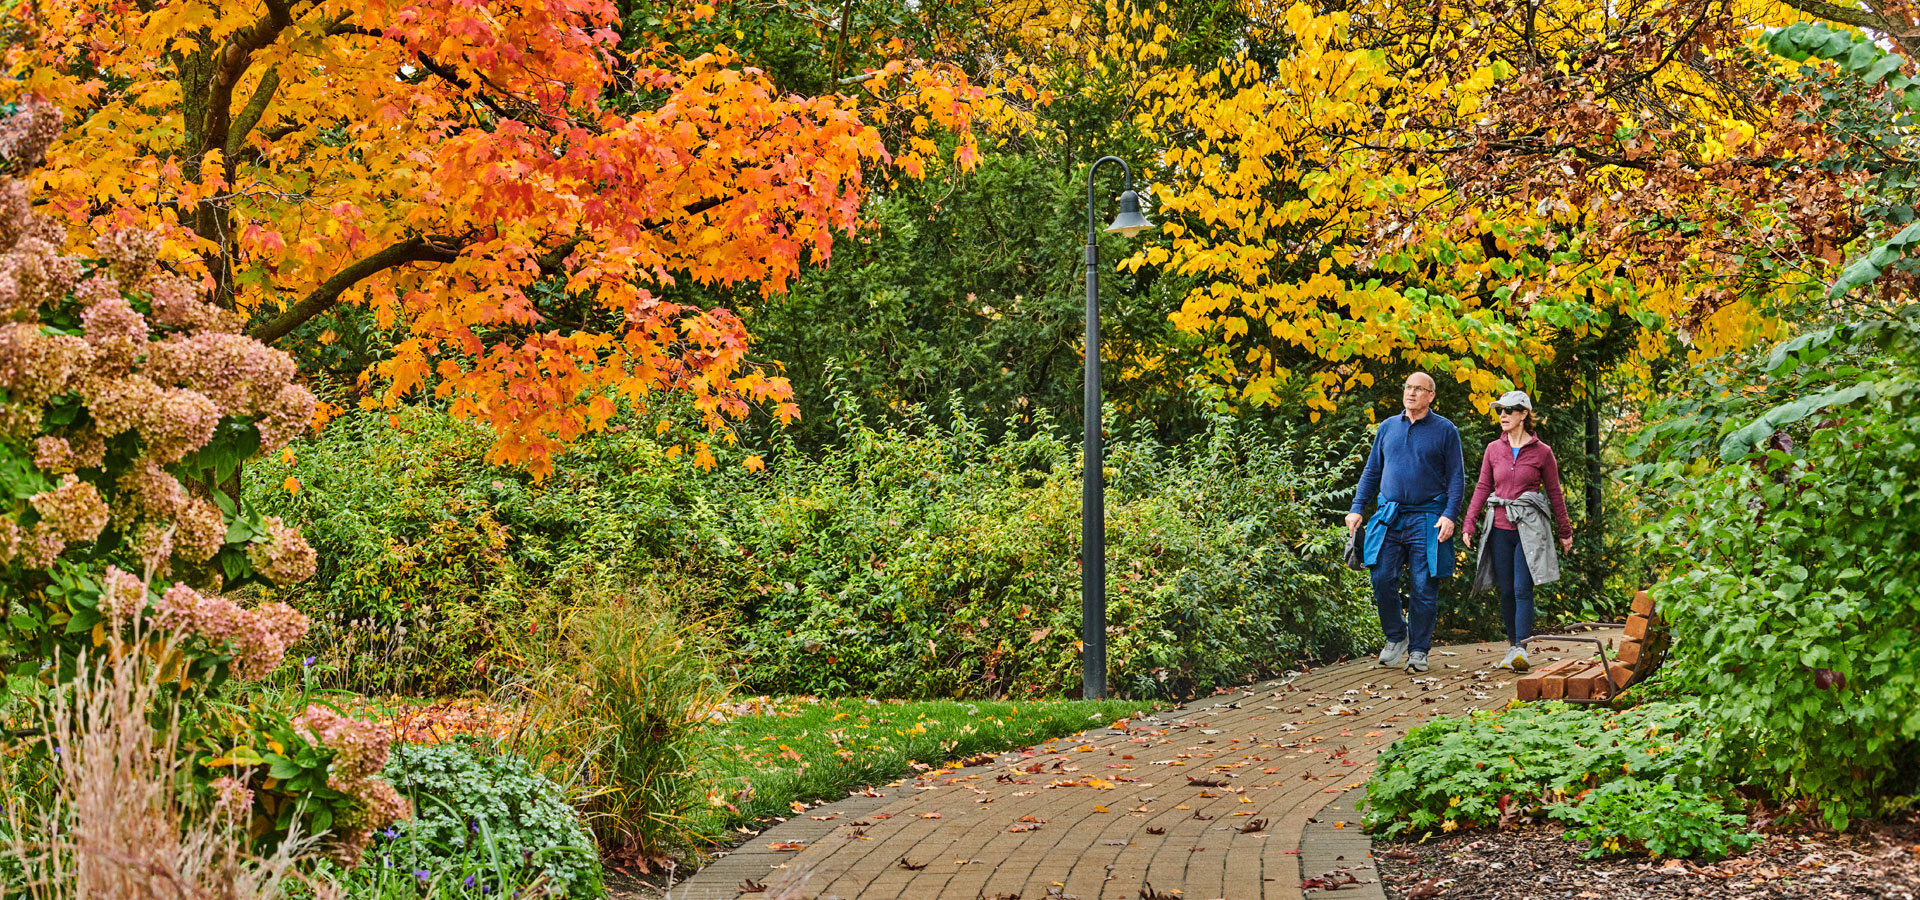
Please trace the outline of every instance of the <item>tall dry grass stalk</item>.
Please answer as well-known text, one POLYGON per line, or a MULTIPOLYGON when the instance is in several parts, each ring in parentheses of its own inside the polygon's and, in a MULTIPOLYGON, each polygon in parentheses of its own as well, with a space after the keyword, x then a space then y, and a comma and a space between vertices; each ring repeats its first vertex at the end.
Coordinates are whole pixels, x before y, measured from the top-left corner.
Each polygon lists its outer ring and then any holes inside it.
MULTIPOLYGON (((237 781, 213 804, 196 804, 188 794, 192 782, 180 749, 179 707, 164 698, 158 667, 146 651, 138 622, 133 639, 113 638, 96 653, 80 657, 70 690, 56 692, 44 712, 40 737, 51 757, 45 773, 52 789, 47 799, 36 802, 16 785, 5 785, 6 819, 11 835, 0 852, 18 866, 19 883, 0 883, 0 900, 269 900, 280 896, 313 842, 292 839, 264 859, 251 853, 245 828, 251 800, 237 781)), ((162 660, 174 648, 163 643, 162 660)))

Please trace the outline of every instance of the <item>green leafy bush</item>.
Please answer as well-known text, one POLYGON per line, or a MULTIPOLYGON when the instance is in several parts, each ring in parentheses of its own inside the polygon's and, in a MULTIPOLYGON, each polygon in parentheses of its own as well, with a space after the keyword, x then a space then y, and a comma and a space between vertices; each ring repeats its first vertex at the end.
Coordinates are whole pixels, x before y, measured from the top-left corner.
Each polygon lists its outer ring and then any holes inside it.
MULTIPOLYGON (((394 418, 354 414, 296 450, 296 462, 263 465, 251 498, 304 528, 324 560, 318 578, 279 594, 316 619, 311 647, 323 685, 438 692, 490 685, 489 668, 527 665, 514 648, 553 633, 570 605, 592 604, 592 586, 607 578, 656 585, 690 613, 721 619, 738 680, 759 691, 827 694, 857 692, 909 697, 1054 696, 1079 684, 1079 452, 1041 420, 1016 424, 995 440, 958 413, 944 426, 915 411, 885 428, 868 424, 843 404, 844 447, 811 458, 785 446, 760 473, 729 463, 709 473, 649 434, 626 430, 586 439, 558 459, 556 475, 543 482, 484 463, 485 438, 435 412, 418 408, 394 418), (296 495, 278 486, 289 476, 302 482, 296 495)), ((1341 529, 1322 513, 1348 485, 1331 466, 1299 462, 1340 457, 1329 448, 1274 441, 1221 423, 1204 439, 1169 448, 1146 438, 1121 437, 1108 448, 1109 683, 1135 697, 1181 695, 1301 660, 1362 653, 1380 637, 1365 578, 1338 565, 1341 529)))
POLYGON ((1645 534, 1648 546, 1674 573, 1653 590, 1676 635, 1667 678, 1708 697, 1701 714, 1725 737, 1721 763, 1729 776, 1765 788, 1781 801, 1817 811, 1836 829, 1913 791, 1911 762, 1920 743, 1920 574, 1920 446, 1913 440, 1920 427, 1920 312, 1899 318, 1816 330, 1732 371, 1729 382, 1760 385, 1760 391, 1741 392, 1721 417, 1688 417, 1685 406, 1668 410, 1638 475, 1668 514, 1645 534), (1685 459, 1670 448, 1707 442, 1727 464, 1710 466, 1685 459))
POLYGON ((411 882, 421 896, 441 896, 445 892, 526 897, 536 890, 546 896, 584 898, 600 896, 601 870, 594 844, 560 787, 517 756, 486 752, 471 742, 396 747, 383 773, 413 803, 415 816, 380 833, 365 853, 362 880, 381 880, 396 872, 401 883, 411 882))
POLYGON ((1629 777, 1611 781, 1585 795, 1576 804, 1556 806, 1549 815, 1576 826, 1566 833, 1566 838, 1590 842, 1587 858, 1638 853, 1661 857, 1684 857, 1718 860, 1736 852, 1743 853, 1759 842, 1759 836, 1745 829, 1745 816, 1727 810, 1725 801, 1711 799, 1677 786, 1672 775, 1656 781, 1629 777))
POLYGON ((1708 734, 1699 725, 1702 709, 1694 702, 1649 703, 1623 712, 1595 711, 1554 703, 1520 705, 1510 709, 1437 720, 1418 727, 1383 752, 1367 788, 1365 827, 1384 835, 1421 835, 1493 826, 1542 806, 1572 803, 1583 793, 1625 779, 1670 783, 1684 789, 1686 796, 1706 798, 1723 791, 1706 769, 1708 734))
POLYGON ((249 474, 249 498, 300 526, 320 554, 317 577, 276 594, 310 615, 314 626, 302 651, 314 656, 315 684, 367 692, 443 694, 492 686, 496 669, 517 670, 528 662, 518 650, 528 643, 548 643, 580 588, 588 591, 603 578, 672 573, 693 603, 738 594, 751 569, 738 566, 717 523, 715 485, 727 483, 647 436, 623 429, 580 442, 560 456, 554 476, 537 482, 523 470, 489 465, 484 458, 490 439, 485 430, 429 408, 412 408, 393 415, 352 414, 330 424, 318 438, 296 445, 293 460, 273 458, 249 474), (298 479, 297 493, 284 489, 287 478, 298 479), (702 588, 708 580, 728 587, 702 588))
MULTIPOLYGON (((771 691, 923 697, 1044 696, 1070 691, 1079 682, 1079 454, 1037 421, 1032 436, 987 440, 975 424, 956 412, 949 427, 908 420, 880 430, 858 421, 847 425, 846 448, 818 459, 784 457, 735 508, 735 540, 766 572, 765 592, 745 598, 734 621, 749 686, 771 691)), ((1363 578, 1337 564, 1341 532, 1313 512, 1340 490, 1334 472, 1294 462, 1327 455, 1241 433, 1222 422, 1206 438, 1172 449, 1142 437, 1115 441, 1108 453, 1108 682, 1135 697, 1178 695, 1308 657, 1328 658, 1357 652, 1379 634, 1363 578)))

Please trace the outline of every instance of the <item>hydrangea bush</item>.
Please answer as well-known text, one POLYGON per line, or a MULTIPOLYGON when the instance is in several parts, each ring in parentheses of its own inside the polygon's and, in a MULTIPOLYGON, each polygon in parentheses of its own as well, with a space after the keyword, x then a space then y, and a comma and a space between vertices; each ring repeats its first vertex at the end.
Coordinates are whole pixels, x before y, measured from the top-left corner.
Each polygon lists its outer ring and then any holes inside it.
POLYGON ((59 111, 30 98, 0 120, 0 485, 11 502, 0 508, 0 664, 6 671, 0 704, 29 702, 71 680, 77 655, 114 638, 145 641, 187 710, 191 769, 210 802, 250 804, 254 836, 273 840, 298 824, 303 833, 328 830, 340 855, 354 859, 372 830, 405 813, 405 805, 378 775, 387 755, 380 733, 315 706, 295 717, 273 712, 218 713, 203 701, 227 679, 257 679, 271 672, 307 630, 307 618, 282 602, 246 607, 221 594, 251 583, 285 586, 313 574, 316 554, 296 530, 214 487, 234 480, 244 461, 279 448, 308 429, 316 398, 294 380, 292 358, 240 333, 239 317, 204 301, 200 282, 160 266, 161 238, 150 232, 116 229, 95 240, 91 255, 67 255, 64 228, 31 208, 25 180, 59 130, 59 111))

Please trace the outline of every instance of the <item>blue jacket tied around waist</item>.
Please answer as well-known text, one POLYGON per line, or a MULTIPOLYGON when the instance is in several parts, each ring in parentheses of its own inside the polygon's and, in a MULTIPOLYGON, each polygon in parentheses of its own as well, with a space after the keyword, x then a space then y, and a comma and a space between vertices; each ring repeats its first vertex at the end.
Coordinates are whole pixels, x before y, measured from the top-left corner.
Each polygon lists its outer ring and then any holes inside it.
POLYGON ((1453 572, 1455 553, 1452 538, 1444 542, 1439 541, 1436 520, 1448 510, 1448 500, 1444 495, 1421 504, 1403 504, 1393 501, 1383 502, 1365 527, 1364 561, 1367 566, 1375 566, 1388 531, 1396 525, 1401 516, 1417 517, 1425 537, 1428 574, 1432 577, 1450 577, 1453 572))

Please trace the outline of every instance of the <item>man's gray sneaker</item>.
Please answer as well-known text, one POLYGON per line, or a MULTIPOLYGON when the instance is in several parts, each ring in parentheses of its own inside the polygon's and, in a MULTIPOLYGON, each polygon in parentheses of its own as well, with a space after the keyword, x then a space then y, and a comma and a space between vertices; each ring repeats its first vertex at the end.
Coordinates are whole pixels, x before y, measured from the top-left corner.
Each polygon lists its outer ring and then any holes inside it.
POLYGON ((1380 652, 1378 659, 1378 665, 1385 667, 1395 667, 1400 665, 1405 661, 1411 637, 1399 641, 1387 643, 1380 652))
POLYGON ((1408 657, 1406 665, 1406 671, 1411 674, 1424 673, 1429 671, 1428 653, 1424 651, 1413 651, 1408 657))

